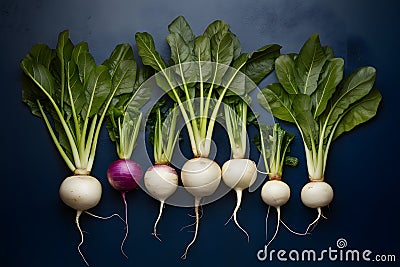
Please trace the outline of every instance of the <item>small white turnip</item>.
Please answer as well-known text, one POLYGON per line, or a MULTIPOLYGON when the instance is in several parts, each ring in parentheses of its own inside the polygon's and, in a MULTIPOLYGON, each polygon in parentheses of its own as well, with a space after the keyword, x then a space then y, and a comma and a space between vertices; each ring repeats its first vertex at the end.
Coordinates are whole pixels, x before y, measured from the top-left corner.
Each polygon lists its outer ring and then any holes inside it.
POLYGON ((317 217, 307 228, 306 233, 308 233, 310 228, 318 222, 321 217, 325 218, 322 212, 321 208, 329 205, 333 199, 333 195, 334 196, 332 187, 327 183, 323 181, 311 181, 305 185, 302 189, 301 194, 301 199, 304 205, 313 209, 317 209, 318 213, 317 217))
POLYGON ((97 179, 92 176, 86 175, 73 175, 65 178, 61 185, 59 189, 59 194, 62 201, 67 205, 72 208, 76 210, 76 217, 75 222, 79 231, 81 236, 81 240, 78 246, 78 250, 85 263, 89 265, 79 247, 83 244, 84 239, 82 230, 79 223, 79 219, 82 212, 94 207, 98 204, 101 198, 102 192, 102 187, 100 183, 97 179))
POLYGON ((222 179, 227 186, 235 190, 237 198, 237 203, 232 216, 236 224, 246 235, 249 241, 249 236, 245 230, 241 227, 237 220, 237 213, 239 208, 240 208, 242 196, 242 191, 250 187, 255 181, 257 177, 257 169, 256 165, 252 160, 246 159, 232 159, 224 163, 222 167, 222 179))
POLYGON ((212 160, 208 158, 199 157, 187 161, 183 166, 181 172, 181 176, 182 182, 186 190, 190 193, 195 197, 195 217, 196 215, 195 230, 194 237, 187 247, 184 254, 182 255, 182 259, 186 259, 187 254, 189 249, 194 243, 196 239, 198 231, 199 223, 199 208, 200 202, 202 198, 213 194, 218 187, 221 179, 221 170, 218 164, 212 160))
MULTIPOLYGON (((277 224, 275 232, 273 236, 266 246, 267 248, 270 243, 274 240, 278 232, 281 220, 280 207, 287 203, 290 197, 290 190, 289 186, 285 183, 279 180, 269 180, 263 185, 261 192, 261 196, 263 200, 266 204, 275 208, 277 212, 277 224)), ((267 214, 266 223, 267 228, 267 222, 268 216, 267 214)), ((268 215, 269 213, 269 207, 268 209, 268 215)))
POLYGON ((153 234, 156 238, 160 240, 157 234, 157 225, 161 217, 165 202, 165 200, 171 196, 177 190, 178 184, 178 176, 174 168, 167 165, 159 164, 150 167, 146 172, 144 176, 144 183, 147 190, 153 197, 160 201, 160 205, 159 214, 154 225, 153 234))

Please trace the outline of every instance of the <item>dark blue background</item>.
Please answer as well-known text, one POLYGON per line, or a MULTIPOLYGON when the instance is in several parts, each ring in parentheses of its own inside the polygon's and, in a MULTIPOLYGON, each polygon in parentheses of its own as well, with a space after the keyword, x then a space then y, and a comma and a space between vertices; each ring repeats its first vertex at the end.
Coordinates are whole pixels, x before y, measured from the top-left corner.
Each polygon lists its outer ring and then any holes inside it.
MULTIPOLYGON (((158 48, 167 58, 168 48, 164 40, 167 34, 167 26, 177 15, 184 15, 198 35, 214 20, 221 19, 229 23, 241 41, 244 51, 251 51, 272 42, 283 45, 282 52, 296 52, 311 34, 318 32, 324 45, 331 45, 338 56, 345 58, 347 74, 363 64, 377 67, 377 86, 384 97, 376 118, 339 139, 332 148, 325 178, 335 189, 335 198, 329 209, 324 210, 329 219, 320 222, 312 235, 301 237, 290 234, 283 227, 270 249, 301 249, 306 248, 319 250, 335 247, 337 238, 346 238, 349 248, 371 250, 375 253, 396 254, 399 260, 399 207, 398 142, 400 93, 399 86, 399 47, 398 12, 400 5, 395 1, 351 1, 347 0, 327 1, 237 0, 165 1, 161 0, 109 1, 2 0, 0 5, 1 97, 0 105, 2 120, 0 133, 2 162, 1 225, 1 266, 85 266, 75 248, 79 241, 79 235, 74 224, 74 211, 65 206, 58 198, 58 186, 69 173, 52 143, 42 121, 32 116, 27 108, 21 102, 21 91, 19 62, 33 44, 40 42, 55 46, 58 32, 70 28, 72 41, 87 40, 97 62, 103 62, 117 43, 134 43, 134 34, 138 31, 149 31, 154 37, 158 48)), ((190 266, 266 266, 285 265, 280 262, 258 262, 255 253, 264 246, 266 208, 260 197, 260 189, 253 193, 245 193, 239 218, 251 237, 250 244, 233 223, 223 226, 233 210, 236 196, 232 193, 214 203, 204 206, 204 215, 201 220, 199 236, 186 261, 179 259, 186 245, 192 238, 192 233, 180 228, 193 222, 191 208, 167 207, 159 227, 163 243, 150 235, 159 204, 142 191, 128 193, 130 233, 125 249, 130 257, 127 261, 118 250, 124 231, 122 223, 114 218, 105 222, 82 215, 81 224, 86 233, 82 249, 92 266, 190 266)), ((315 211, 305 208, 300 201, 299 193, 307 178, 301 141, 298 137, 294 144, 293 153, 300 157, 301 163, 297 169, 286 169, 286 180, 293 192, 289 202, 282 210, 284 220, 301 232, 315 216, 315 211)), ((103 199, 94 212, 98 214, 122 213, 122 204, 119 194, 110 188, 105 179, 106 168, 117 157, 107 135, 103 130, 100 140, 93 174, 103 183, 103 199)), ((350 263, 324 261, 325 266, 346 266, 350 263)), ((296 263, 297 266, 314 266, 318 264, 296 263)), ((271 217, 271 228, 275 223, 275 213, 271 217)), ((219 150, 227 156, 230 152, 219 150)))

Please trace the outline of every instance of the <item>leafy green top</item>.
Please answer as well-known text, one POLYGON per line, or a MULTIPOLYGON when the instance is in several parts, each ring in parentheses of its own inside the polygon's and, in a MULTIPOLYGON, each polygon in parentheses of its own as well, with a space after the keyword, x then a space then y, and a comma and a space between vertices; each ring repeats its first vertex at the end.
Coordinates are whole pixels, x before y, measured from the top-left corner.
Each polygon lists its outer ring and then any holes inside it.
POLYGON ((70 39, 68 31, 64 31, 59 34, 57 48, 53 49, 43 44, 35 44, 27 55, 23 58, 20 64, 23 71, 22 79, 23 95, 23 102, 27 104, 34 115, 43 118, 52 139, 62 157, 72 172, 89 174, 92 168, 100 129, 107 110, 114 96, 120 94, 119 87, 113 86, 107 67, 103 65, 96 65, 94 58, 90 53, 86 41, 74 45, 70 39))
POLYGON ((136 33, 136 40, 139 54, 142 58, 143 64, 151 67, 159 73, 157 81, 160 87, 168 92, 171 97, 177 102, 187 126, 194 156, 208 156, 215 120, 222 100, 229 90, 239 95, 243 95, 247 91, 254 89, 254 82, 258 83, 274 69, 274 61, 279 54, 280 46, 275 44, 267 45, 252 53, 242 53, 239 40, 230 30, 228 24, 219 20, 215 21, 208 26, 202 35, 196 37, 184 17, 180 16, 175 19, 168 27, 170 33, 166 38, 171 50, 170 66, 168 69, 167 64, 156 50, 152 36, 147 33, 136 33), (198 97, 198 101, 193 100, 198 97))
POLYGON ((154 156, 155 164, 162 164, 167 165, 170 163, 175 146, 179 138, 179 131, 176 130, 177 121, 179 113, 179 110, 175 104, 172 108, 168 108, 166 99, 161 99, 154 105, 148 117, 147 123, 150 127, 149 140, 153 145, 154 156))
POLYGON ((356 126, 367 121, 375 116, 382 96, 374 86, 376 72, 373 67, 362 67, 357 70, 347 77, 343 78, 344 60, 340 58, 335 58, 332 49, 328 47, 322 47, 318 35, 314 33, 303 46, 298 54, 282 55, 276 59, 275 66, 279 83, 269 85, 262 89, 258 97, 260 104, 278 118, 296 124, 304 141, 309 175, 311 180, 323 180, 326 166, 327 157, 331 143, 343 133, 351 130, 356 126))
POLYGON ((107 122, 106 126, 111 140, 116 143, 116 148, 119 158, 124 159, 130 158, 133 152, 136 142, 137 137, 139 132, 142 118, 142 114, 139 109, 149 101, 153 89, 146 86, 145 82, 153 73, 152 69, 147 67, 143 67, 138 70, 137 65, 134 59, 134 54, 132 48, 127 44, 118 44, 115 48, 108 59, 105 60, 103 64, 107 67, 111 77, 112 86, 118 93, 114 97, 110 105, 107 115, 107 122))
POLYGON ((283 168, 284 165, 292 166, 293 167, 298 165, 298 159, 295 157, 289 155, 290 149, 290 144, 293 140, 295 136, 281 128, 277 122, 275 125, 269 125, 259 124, 259 129, 260 135, 256 136, 253 141, 261 153, 264 161, 264 165, 269 176, 270 180, 281 180, 283 168))

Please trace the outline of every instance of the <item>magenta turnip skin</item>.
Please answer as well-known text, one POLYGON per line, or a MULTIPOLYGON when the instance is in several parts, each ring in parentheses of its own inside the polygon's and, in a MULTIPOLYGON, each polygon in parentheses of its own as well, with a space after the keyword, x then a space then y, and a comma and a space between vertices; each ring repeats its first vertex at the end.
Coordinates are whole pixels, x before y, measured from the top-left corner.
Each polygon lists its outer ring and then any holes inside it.
POLYGON ((127 192, 137 188, 138 184, 142 178, 142 169, 139 164, 131 160, 127 159, 120 159, 113 162, 109 167, 107 171, 107 177, 109 182, 113 188, 121 192, 127 192))

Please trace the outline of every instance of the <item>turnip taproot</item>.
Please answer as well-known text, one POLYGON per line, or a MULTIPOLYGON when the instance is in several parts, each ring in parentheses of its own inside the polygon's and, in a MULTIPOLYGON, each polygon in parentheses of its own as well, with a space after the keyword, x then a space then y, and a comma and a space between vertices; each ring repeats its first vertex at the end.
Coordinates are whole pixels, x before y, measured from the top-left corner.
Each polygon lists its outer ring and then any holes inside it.
POLYGON ((179 131, 176 132, 176 125, 179 112, 176 106, 172 109, 168 109, 163 115, 161 110, 165 104, 165 101, 161 101, 155 105, 149 115, 148 122, 152 123, 150 131, 150 140, 153 144, 153 150, 155 165, 148 168, 144 176, 144 181, 146 189, 150 195, 160 201, 159 213, 153 228, 153 235, 160 240, 157 234, 157 226, 162 214, 165 202, 177 190, 178 184, 178 176, 175 169, 168 165, 171 161, 174 149, 179 136, 179 131), (162 117, 166 118, 163 121, 162 117))
POLYGON ((242 193, 243 191, 253 185, 257 177, 257 168, 255 162, 245 158, 247 144, 247 140, 248 106, 244 99, 240 97, 235 97, 235 101, 232 103, 232 97, 230 97, 230 104, 224 105, 224 111, 226 126, 232 153, 232 159, 224 163, 222 167, 222 179, 227 186, 235 190, 237 201, 232 216, 235 223, 246 235, 249 241, 249 234, 239 225, 237 218, 237 213, 241 205, 242 193))

